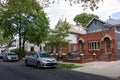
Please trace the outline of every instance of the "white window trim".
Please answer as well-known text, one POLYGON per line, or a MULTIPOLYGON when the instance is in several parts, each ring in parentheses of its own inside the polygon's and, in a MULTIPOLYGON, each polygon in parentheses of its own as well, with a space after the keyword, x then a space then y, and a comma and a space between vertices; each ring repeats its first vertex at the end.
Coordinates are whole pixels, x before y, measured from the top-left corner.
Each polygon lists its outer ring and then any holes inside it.
POLYGON ((100 42, 98 41, 89 41, 88 43, 88 47, 89 51, 92 50, 100 50, 100 42), (93 42, 93 47, 92 45, 93 42), (98 45, 99 42, 99 47, 98 45))

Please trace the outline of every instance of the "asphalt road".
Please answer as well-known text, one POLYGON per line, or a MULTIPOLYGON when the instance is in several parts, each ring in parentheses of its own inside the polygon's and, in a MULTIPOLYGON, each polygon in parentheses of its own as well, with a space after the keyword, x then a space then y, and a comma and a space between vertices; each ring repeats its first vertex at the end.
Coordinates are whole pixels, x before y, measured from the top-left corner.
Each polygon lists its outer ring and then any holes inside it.
POLYGON ((114 79, 113 79, 106 77, 95 75, 84 73, 70 70, 62 69, 40 69, 40 70, 34 67, 27 66, 22 62, 4 62, 0 61, 0 80, 116 80, 114 79))

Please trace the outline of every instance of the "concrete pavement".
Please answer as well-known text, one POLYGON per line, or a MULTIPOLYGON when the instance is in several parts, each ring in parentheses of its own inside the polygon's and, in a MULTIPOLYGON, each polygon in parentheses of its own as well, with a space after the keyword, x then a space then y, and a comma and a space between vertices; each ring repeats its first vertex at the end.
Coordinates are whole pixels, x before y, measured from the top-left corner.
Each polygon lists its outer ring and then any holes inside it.
MULTIPOLYGON (((108 77, 112 78, 116 78, 120 77, 120 60, 116 61, 106 62, 100 61, 92 62, 81 64, 76 63, 73 64, 79 65, 85 66, 83 67, 73 69, 72 70, 80 72, 90 73, 91 74, 95 74, 108 77)), ((67 64, 72 64, 74 63, 66 63, 67 64)))

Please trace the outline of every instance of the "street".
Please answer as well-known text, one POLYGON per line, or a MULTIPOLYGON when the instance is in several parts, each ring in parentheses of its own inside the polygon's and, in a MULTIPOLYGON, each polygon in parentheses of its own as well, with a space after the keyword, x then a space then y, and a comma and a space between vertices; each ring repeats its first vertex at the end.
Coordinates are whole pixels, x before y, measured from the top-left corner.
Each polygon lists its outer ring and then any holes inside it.
POLYGON ((70 70, 62 69, 40 69, 40 70, 34 67, 28 66, 27 66, 22 62, 6 62, 0 61, 0 80, 116 80, 114 79, 113 79, 106 77, 95 75, 85 73, 81 72, 74 71, 70 70))

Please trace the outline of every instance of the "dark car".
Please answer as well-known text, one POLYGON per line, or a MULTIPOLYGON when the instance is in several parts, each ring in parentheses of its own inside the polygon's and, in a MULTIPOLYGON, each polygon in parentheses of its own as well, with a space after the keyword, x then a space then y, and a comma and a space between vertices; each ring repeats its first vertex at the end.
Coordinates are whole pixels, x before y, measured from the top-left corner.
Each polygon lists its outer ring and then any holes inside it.
POLYGON ((3 59, 3 53, 0 53, 0 59, 3 59))

